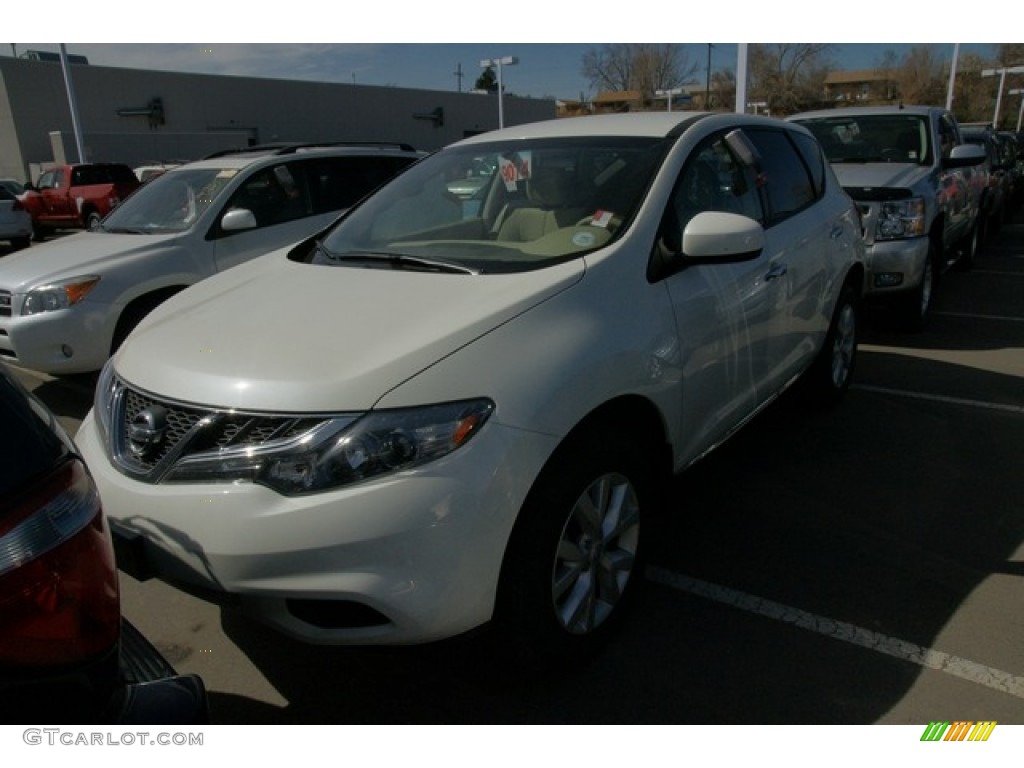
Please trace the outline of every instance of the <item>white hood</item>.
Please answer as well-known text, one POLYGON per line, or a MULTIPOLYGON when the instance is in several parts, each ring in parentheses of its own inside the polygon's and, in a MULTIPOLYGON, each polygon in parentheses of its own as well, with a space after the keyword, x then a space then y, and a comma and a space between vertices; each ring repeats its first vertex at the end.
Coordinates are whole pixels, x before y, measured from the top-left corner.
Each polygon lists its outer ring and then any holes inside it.
POLYGON ((35 245, 4 257, 0 262, 0 287, 15 293, 22 293, 31 288, 65 278, 94 274, 102 276, 116 261, 140 256, 172 243, 180 235, 141 235, 93 231, 73 234, 41 245, 35 245))
MULTIPOLYGON (((842 187, 847 190, 869 188, 911 188, 920 180, 932 172, 931 168, 909 163, 834 163, 832 168, 842 187)), ((856 195, 852 195, 856 200, 856 195)))
POLYGON ((578 281, 585 270, 581 259, 541 270, 511 275, 461 275, 292 263, 280 251, 220 274, 182 292, 156 310, 134 332, 114 359, 118 374, 134 386, 169 399, 217 407, 259 411, 328 412, 368 409, 390 390, 480 336, 578 281))

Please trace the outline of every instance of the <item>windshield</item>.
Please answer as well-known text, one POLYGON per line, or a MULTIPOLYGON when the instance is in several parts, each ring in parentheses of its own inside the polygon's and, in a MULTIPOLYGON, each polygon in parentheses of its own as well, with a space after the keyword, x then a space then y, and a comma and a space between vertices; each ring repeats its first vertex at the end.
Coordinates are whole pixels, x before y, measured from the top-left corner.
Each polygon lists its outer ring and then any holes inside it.
POLYGON ((628 223, 639 206, 666 147, 665 139, 643 138, 579 137, 460 146, 447 149, 424 159, 366 200, 333 228, 313 257, 316 264, 379 263, 393 267, 478 272, 511 272, 535 269, 573 257, 607 244, 628 223))
POLYGON ((109 214, 102 224, 103 231, 154 234, 181 232, 189 229, 208 207, 214 203, 237 173, 236 169, 204 168, 170 171, 152 180, 140 188, 109 214))
POLYGON ((798 121, 815 135, 830 163, 899 162, 903 163, 926 164, 931 163, 928 123, 924 116, 900 114, 841 116, 798 121))

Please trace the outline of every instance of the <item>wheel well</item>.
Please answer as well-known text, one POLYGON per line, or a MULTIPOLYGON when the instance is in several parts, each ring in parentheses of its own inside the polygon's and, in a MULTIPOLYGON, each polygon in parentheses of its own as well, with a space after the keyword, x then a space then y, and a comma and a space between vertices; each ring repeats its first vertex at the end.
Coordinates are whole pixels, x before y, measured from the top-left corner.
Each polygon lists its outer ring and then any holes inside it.
POLYGON ((111 354, 113 354, 130 332, 147 314, 169 298, 188 286, 183 285, 178 286, 168 286, 137 297, 128 303, 119 316, 112 339, 111 354))
POLYGON ((608 430, 636 437, 648 456, 657 477, 668 480, 672 473, 672 452, 667 436, 667 430, 661 414, 651 401, 636 395, 617 397, 601 405, 582 419, 570 432, 556 450, 556 454, 577 441, 591 439, 595 433, 608 430))
POLYGON ((863 297, 865 271, 862 264, 858 263, 852 265, 844 281, 843 286, 849 285, 855 289, 858 296, 863 297))

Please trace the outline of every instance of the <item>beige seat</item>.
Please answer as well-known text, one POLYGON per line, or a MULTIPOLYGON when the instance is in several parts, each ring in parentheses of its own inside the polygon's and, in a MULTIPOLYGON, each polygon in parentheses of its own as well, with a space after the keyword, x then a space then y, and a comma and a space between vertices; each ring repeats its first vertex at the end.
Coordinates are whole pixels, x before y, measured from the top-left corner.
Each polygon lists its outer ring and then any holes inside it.
POLYGON ((573 225, 592 212, 583 202, 584 197, 573 173, 561 168, 537 169, 527 183, 527 206, 509 209, 498 229, 497 239, 502 241, 523 242, 533 241, 557 229, 573 225))

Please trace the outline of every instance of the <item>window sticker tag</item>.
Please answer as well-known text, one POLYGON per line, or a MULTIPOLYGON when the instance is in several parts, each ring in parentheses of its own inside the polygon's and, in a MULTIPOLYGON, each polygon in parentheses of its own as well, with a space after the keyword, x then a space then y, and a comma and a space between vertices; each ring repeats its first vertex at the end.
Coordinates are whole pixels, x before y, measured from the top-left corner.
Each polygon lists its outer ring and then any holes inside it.
POLYGON ((612 212, 598 209, 592 216, 590 224, 598 227, 607 228, 609 225, 613 216, 612 212))
POLYGON ((499 156, 499 171, 507 191, 512 192, 516 190, 519 181, 528 181, 531 177, 532 159, 530 151, 499 156))

